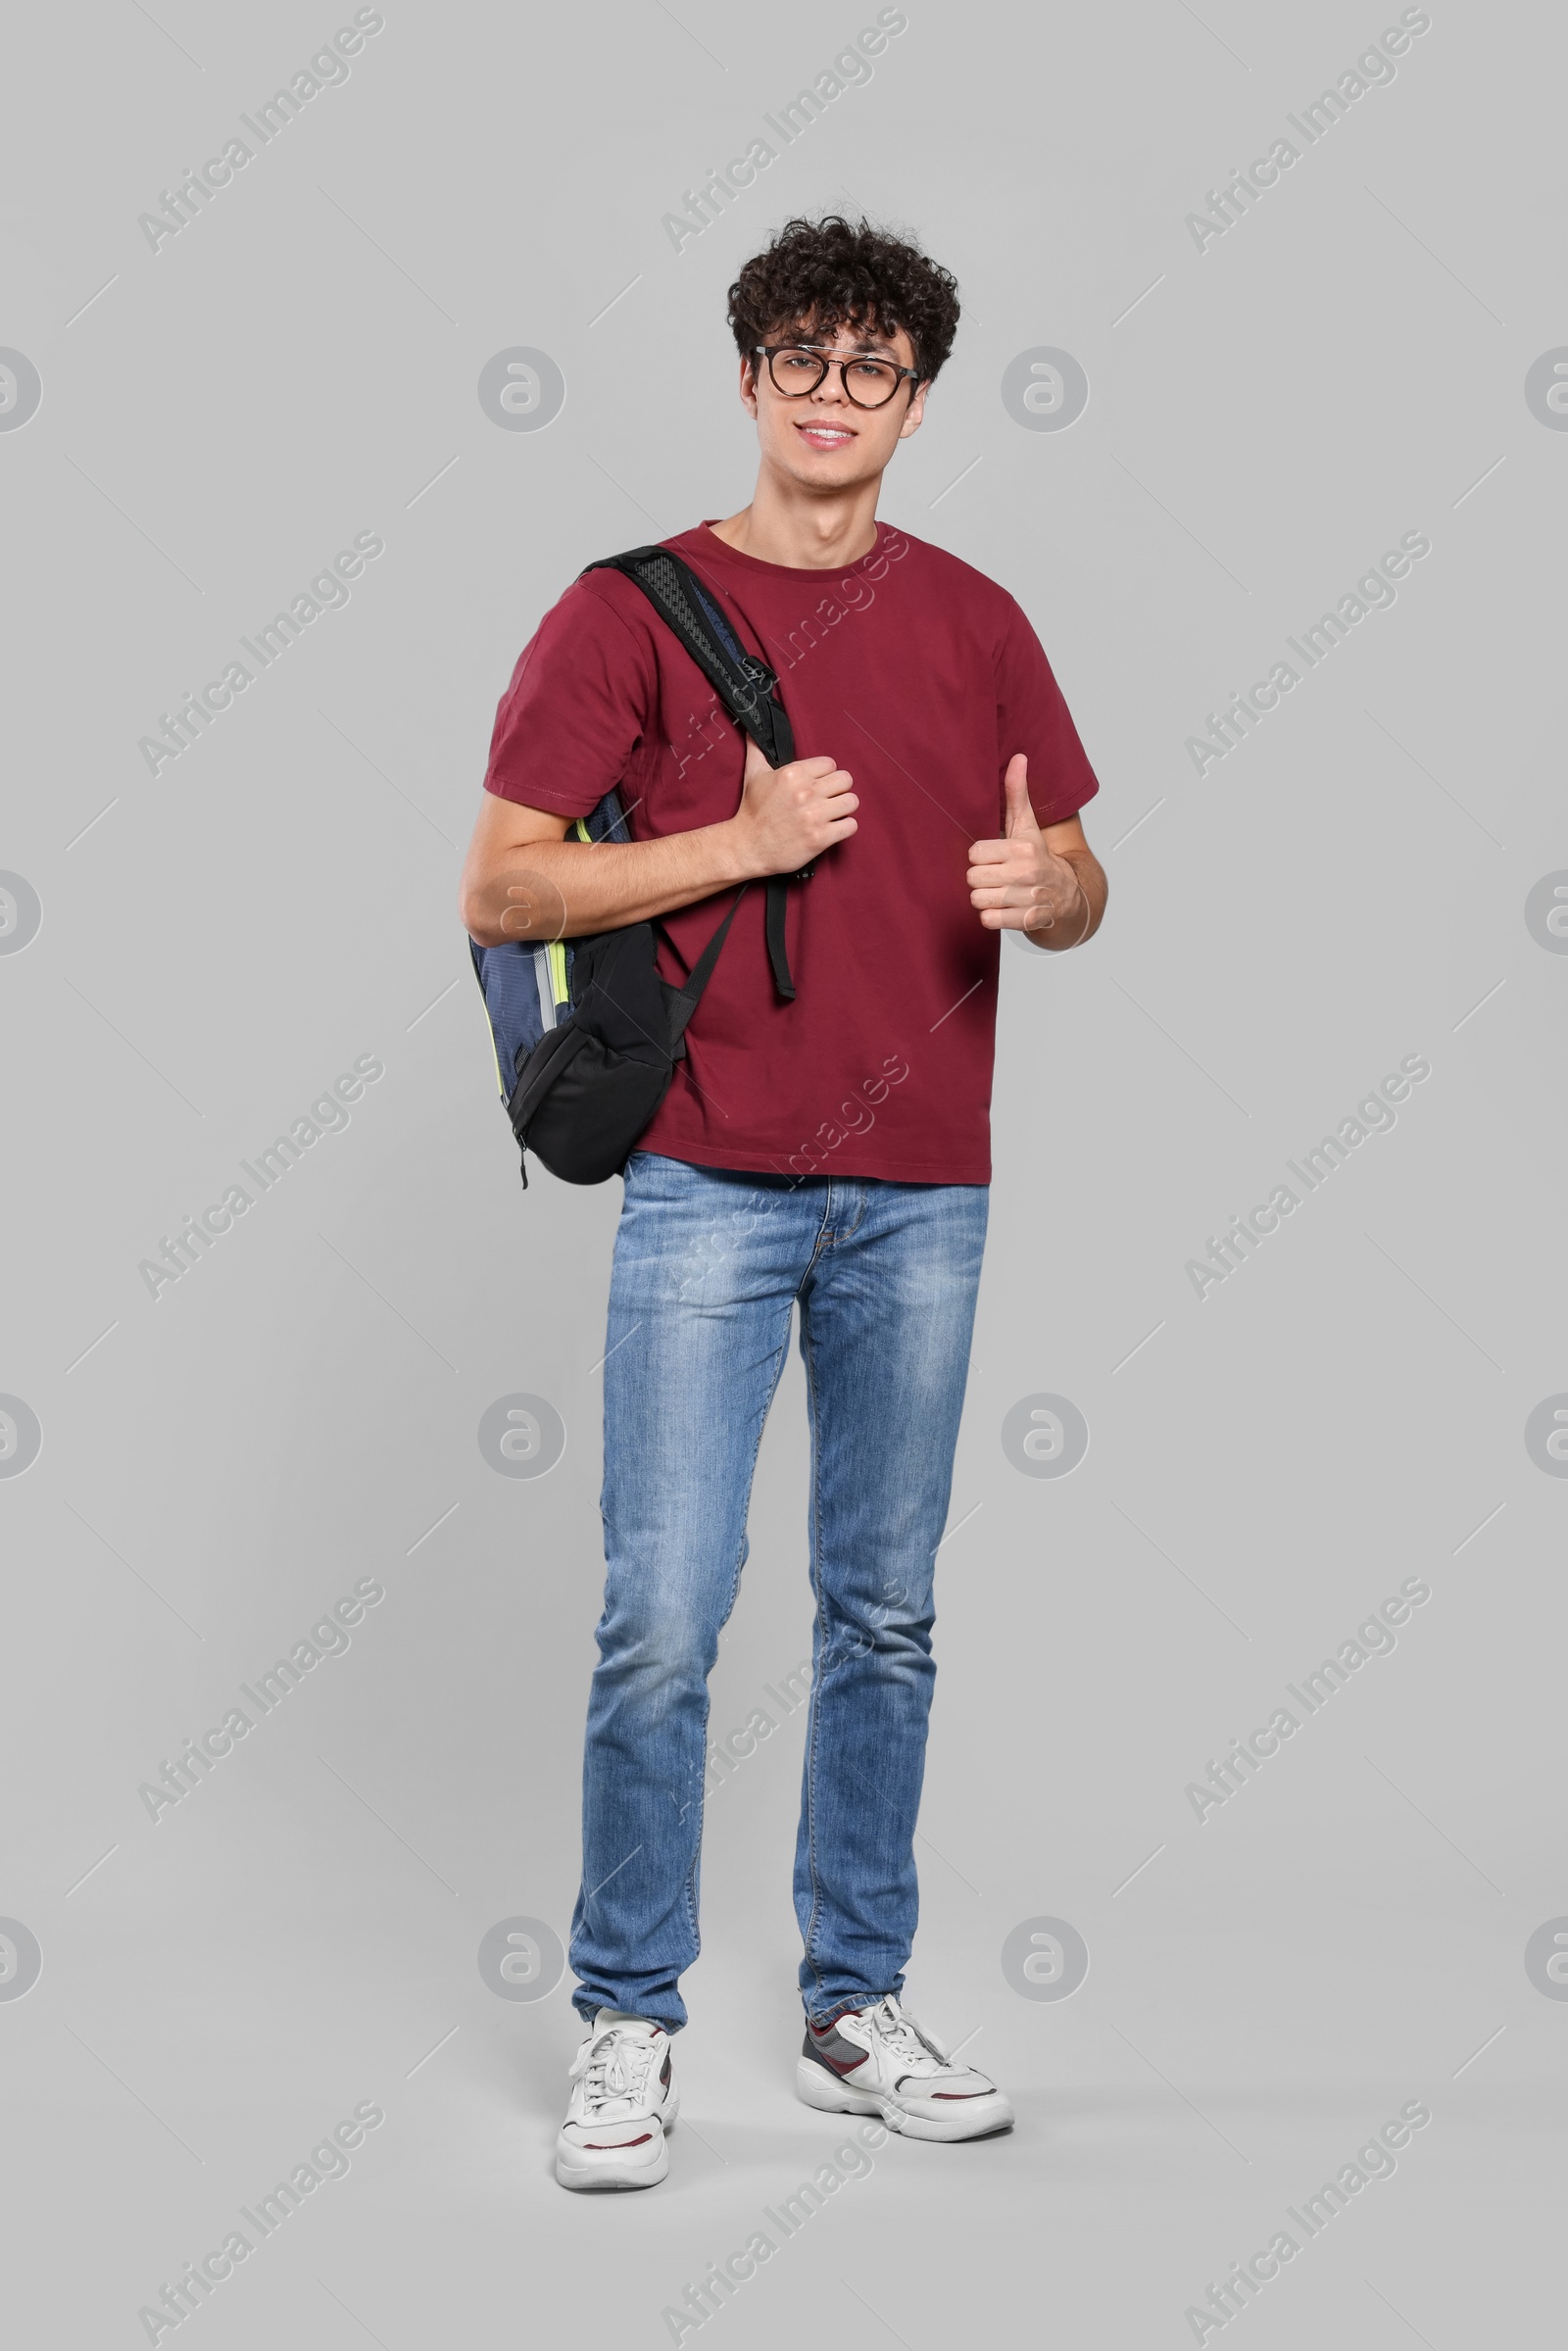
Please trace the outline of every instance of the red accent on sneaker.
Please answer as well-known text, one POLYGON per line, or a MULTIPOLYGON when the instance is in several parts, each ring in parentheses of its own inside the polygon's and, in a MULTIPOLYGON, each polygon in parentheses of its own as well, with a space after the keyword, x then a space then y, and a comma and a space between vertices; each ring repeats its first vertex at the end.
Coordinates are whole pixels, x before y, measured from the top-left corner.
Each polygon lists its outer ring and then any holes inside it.
POLYGON ((647 2142, 652 2136, 652 2132, 644 2132, 637 2137, 623 2142, 582 2142, 586 2150, 614 2152, 621 2151, 647 2142))

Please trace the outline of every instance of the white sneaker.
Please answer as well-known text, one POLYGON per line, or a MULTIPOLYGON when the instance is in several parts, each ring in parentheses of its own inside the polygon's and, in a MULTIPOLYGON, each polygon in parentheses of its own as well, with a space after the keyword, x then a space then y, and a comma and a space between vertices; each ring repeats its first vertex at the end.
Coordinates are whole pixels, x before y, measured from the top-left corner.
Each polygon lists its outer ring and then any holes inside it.
POLYGON ((986 2077, 968 2066, 955 2066, 939 2043, 913 2021, 895 1996, 887 1995, 862 2010, 846 2013, 822 2032, 808 2024, 798 2067, 798 2094, 808 2105, 830 2113, 879 2115, 890 2130, 918 2138, 953 2142, 1010 2128, 1015 2117, 1009 2099, 986 2077))
POLYGON ((652 2021, 601 2008, 571 2066, 572 2094, 557 2145, 556 2174, 560 2185, 576 2190, 646 2187, 664 2180, 669 2165, 663 2134, 679 2111, 668 2034, 652 2021))

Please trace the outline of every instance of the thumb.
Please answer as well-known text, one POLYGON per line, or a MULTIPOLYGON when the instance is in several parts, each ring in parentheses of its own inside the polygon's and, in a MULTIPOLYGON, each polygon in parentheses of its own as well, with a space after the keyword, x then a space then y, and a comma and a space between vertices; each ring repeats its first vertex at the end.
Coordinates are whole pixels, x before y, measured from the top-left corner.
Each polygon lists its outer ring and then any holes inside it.
POLYGON ((1006 836, 1010 838, 1017 834, 1038 833, 1039 827, 1028 793, 1026 756, 1019 754, 1010 759, 1005 771, 1004 784, 1006 810, 1006 836))
POLYGON ((772 772, 768 761, 754 738, 748 734, 744 736, 745 748, 745 763, 743 775, 743 788, 752 785, 754 781, 772 772))

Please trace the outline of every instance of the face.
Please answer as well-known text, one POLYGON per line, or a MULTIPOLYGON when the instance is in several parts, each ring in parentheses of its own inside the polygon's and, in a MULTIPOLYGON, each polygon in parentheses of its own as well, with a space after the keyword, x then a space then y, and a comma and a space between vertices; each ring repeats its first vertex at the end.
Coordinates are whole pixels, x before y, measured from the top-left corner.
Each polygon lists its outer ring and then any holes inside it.
MULTIPOLYGON (((807 489, 839 492, 881 476, 899 441, 916 431, 922 418, 926 387, 902 379, 890 402, 878 409, 859 408, 846 396, 839 367, 835 364, 812 392, 793 398, 776 390, 765 359, 741 364, 741 400, 758 422, 762 462, 807 489)), ((848 321, 829 333, 814 333, 808 324, 769 331, 765 342, 775 350, 797 341, 838 359, 881 359, 908 368, 915 364, 912 343, 903 328, 885 333, 848 321)))

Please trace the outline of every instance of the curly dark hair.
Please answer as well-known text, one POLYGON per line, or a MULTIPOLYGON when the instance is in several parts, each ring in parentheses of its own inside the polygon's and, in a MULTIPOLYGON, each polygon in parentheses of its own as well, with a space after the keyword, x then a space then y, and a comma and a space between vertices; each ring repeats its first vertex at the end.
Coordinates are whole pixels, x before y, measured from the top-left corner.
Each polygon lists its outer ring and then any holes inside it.
POLYGON ((814 220, 799 217, 789 220, 764 252, 746 263, 728 293, 729 321, 743 361, 780 328, 829 333, 847 322, 885 334, 901 327, 909 335, 921 380, 933 380, 952 350, 959 315, 956 277, 913 245, 861 220, 857 225, 835 213, 814 220))

